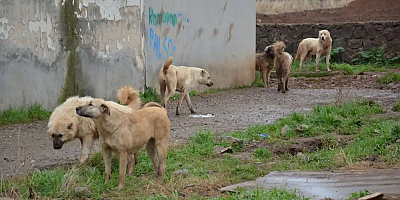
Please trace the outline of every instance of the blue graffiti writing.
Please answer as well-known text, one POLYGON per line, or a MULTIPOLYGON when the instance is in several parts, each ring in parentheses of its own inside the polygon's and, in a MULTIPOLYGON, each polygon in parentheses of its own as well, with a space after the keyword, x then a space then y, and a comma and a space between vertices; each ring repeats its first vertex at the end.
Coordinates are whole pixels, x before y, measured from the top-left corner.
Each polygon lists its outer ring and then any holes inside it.
MULTIPOLYGON (((162 59, 163 58, 163 54, 161 52, 161 39, 159 35, 157 35, 152 28, 150 28, 149 41, 150 47, 155 54, 158 59, 162 59)), ((163 48, 165 52, 166 57, 164 58, 166 59, 171 56, 173 56, 174 52, 176 51, 176 47, 173 42, 172 39, 167 38, 169 37, 164 37, 163 40, 163 48)))

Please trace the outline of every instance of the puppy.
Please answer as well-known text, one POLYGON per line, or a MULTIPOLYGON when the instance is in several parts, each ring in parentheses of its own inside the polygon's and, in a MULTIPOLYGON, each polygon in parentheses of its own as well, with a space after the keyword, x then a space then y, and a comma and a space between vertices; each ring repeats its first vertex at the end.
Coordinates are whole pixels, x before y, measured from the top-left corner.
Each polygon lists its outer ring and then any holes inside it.
POLYGON ((159 73, 158 78, 160 88, 161 98, 161 105, 167 108, 167 104, 169 99, 174 93, 176 91, 180 92, 180 95, 176 109, 176 115, 180 114, 179 112, 183 99, 185 99, 191 113, 195 113, 189 95, 190 90, 195 87, 202 84, 211 87, 213 83, 210 78, 210 74, 206 70, 199 68, 195 67, 177 66, 171 65, 173 58, 169 57, 166 61, 164 65, 161 69, 159 73), (166 90, 168 90, 167 96, 166 94, 166 90))
POLYGON ((320 33, 318 38, 307 38, 302 40, 299 44, 297 52, 295 59, 296 61, 300 59, 300 70, 301 72, 303 60, 306 59, 306 70, 308 71, 309 67, 309 63, 312 55, 316 55, 316 71, 320 71, 318 67, 318 64, 321 56, 325 55, 326 59, 327 71, 331 71, 329 67, 330 52, 331 52, 332 45, 332 41, 329 30, 322 30, 318 32, 320 33))
POLYGON ((285 45, 283 41, 276 41, 273 46, 275 58, 274 61, 274 66, 276 70, 276 73, 278 81, 278 91, 282 90, 282 93, 286 93, 286 91, 289 91, 288 87, 288 83, 290 74, 291 66, 293 58, 292 57, 289 53, 285 52, 284 53, 285 45))
POLYGON ((147 152, 153 163, 154 171, 159 181, 162 181, 166 168, 166 161, 168 144, 170 136, 170 121, 167 115, 167 110, 160 105, 152 102, 151 106, 146 105, 141 109, 136 111, 127 106, 124 106, 111 101, 106 101, 102 99, 93 99, 87 104, 82 106, 76 107, 76 113, 81 116, 92 119, 99 131, 101 145, 103 158, 105 165, 105 182, 109 181, 111 177, 111 155, 113 151, 119 155, 119 178, 118 189, 124 188, 125 177, 127 164, 128 161, 128 174, 132 174, 135 163, 128 155, 135 154, 145 145, 147 152))
POLYGON ((257 53, 256 56, 256 71, 260 71, 262 75, 262 78, 264 83, 264 87, 269 87, 269 84, 270 74, 273 68, 274 64, 274 56, 273 45, 268 45, 262 53, 257 53))

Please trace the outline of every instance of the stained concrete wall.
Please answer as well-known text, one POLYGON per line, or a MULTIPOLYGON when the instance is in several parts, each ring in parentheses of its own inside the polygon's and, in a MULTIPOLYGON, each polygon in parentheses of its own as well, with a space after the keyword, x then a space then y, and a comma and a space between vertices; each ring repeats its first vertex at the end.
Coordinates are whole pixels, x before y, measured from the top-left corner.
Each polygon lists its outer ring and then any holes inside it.
MULTIPOLYGON (((157 76, 162 65, 168 56, 174 56, 174 65, 185 65, 205 68, 210 72, 216 87, 232 87, 250 83, 254 80, 255 28, 255 0, 229 0, 182 1, 170 0, 166 3, 160 0, 1 0, 0 5, 0 110, 39 103, 46 109, 51 110, 56 106, 65 85, 65 79, 69 84, 73 80, 74 93, 78 93, 116 101, 116 90, 125 85, 129 85, 141 90, 147 85, 158 89, 157 76), (160 22, 158 13, 163 13, 160 22), (77 74, 68 76, 72 72, 77 74)), ((201 92, 204 87, 194 88, 201 92)))
POLYGON ((42 104, 45 109, 53 109, 57 104, 66 74, 70 52, 65 49, 61 42, 67 38, 61 33, 61 26, 66 22, 60 19, 61 11, 68 3, 79 4, 73 17, 79 19, 74 33, 79 43, 76 51, 79 56, 80 86, 84 94, 107 99, 116 100, 116 89, 125 85, 131 85, 139 89, 144 87, 144 69, 141 30, 141 0, 119 0, 115 1, 89 0, 42 0, 38 1, 28 0, 2 0, 0 4, 0 111, 12 107, 18 107, 32 104, 36 102, 42 104))
MULTIPOLYGON (((146 84, 159 90, 158 81, 158 74, 165 60, 170 56, 174 57, 173 64, 200 67, 209 71, 216 87, 233 87, 246 84, 250 84, 254 81, 255 49, 255 0, 193 0, 189 1, 173 0, 164 1, 160 0, 144 0, 144 14, 143 18, 145 43, 146 65, 146 84)), ((194 89, 201 91, 208 89, 205 85, 194 89)))
POLYGON ((373 47, 378 48, 383 45, 387 46, 386 52, 389 57, 399 55, 400 49, 400 22, 377 22, 355 23, 314 24, 257 24, 257 52, 261 52, 266 46, 271 44, 277 40, 284 40, 286 44, 286 51, 294 56, 296 54, 298 45, 302 39, 309 37, 318 37, 319 30, 325 29, 329 30, 333 39, 333 48, 341 47, 346 50, 337 56, 338 61, 348 62, 357 57, 359 52, 371 49, 373 47))

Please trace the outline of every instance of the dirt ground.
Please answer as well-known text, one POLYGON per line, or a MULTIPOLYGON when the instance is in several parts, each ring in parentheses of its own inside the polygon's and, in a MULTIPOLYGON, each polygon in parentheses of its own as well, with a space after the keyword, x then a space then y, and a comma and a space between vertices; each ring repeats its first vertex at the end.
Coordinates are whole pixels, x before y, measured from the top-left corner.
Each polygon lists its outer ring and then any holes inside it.
POLYGON ((257 14, 257 22, 266 23, 324 23, 347 22, 357 22, 380 21, 396 21, 400 20, 400 5, 398 0, 356 0, 349 3, 347 7, 331 9, 316 10, 292 13, 288 13, 273 15, 269 15, 257 14))
MULTIPOLYGON (((268 124, 295 111, 303 113, 310 112, 314 106, 330 104, 338 100, 348 100, 358 96, 372 99, 389 108, 393 105, 400 95, 397 91, 397 85, 382 85, 376 82, 377 78, 382 74, 370 73, 365 75, 351 76, 339 76, 316 78, 291 78, 289 84, 290 90, 286 95, 276 92, 276 79, 272 79, 272 88, 259 88, 235 89, 192 97, 192 101, 198 114, 214 114, 214 117, 206 118, 196 118, 192 116, 185 103, 182 107, 180 116, 175 116, 176 100, 169 104, 168 111, 171 122, 171 143, 184 143, 191 136, 201 130, 210 130, 220 133, 244 129, 251 125, 260 124, 268 124), (342 88, 340 92, 337 88, 342 88)), ((65 163, 77 163, 80 151, 80 144, 78 140, 65 144, 61 150, 54 150, 50 138, 45 134, 47 120, 33 123, 11 125, 0 128, 0 172, 6 175, 15 173, 17 164, 18 173, 38 169, 46 168, 65 163)), ((95 151, 100 149, 97 141, 95 151)))

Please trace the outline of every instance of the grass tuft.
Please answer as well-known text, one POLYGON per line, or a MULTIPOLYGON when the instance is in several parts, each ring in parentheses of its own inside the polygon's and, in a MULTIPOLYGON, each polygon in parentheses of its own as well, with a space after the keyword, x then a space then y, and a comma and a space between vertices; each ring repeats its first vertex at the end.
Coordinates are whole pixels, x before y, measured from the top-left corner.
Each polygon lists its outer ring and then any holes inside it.
POLYGON ((400 73, 393 73, 391 72, 387 74, 388 75, 383 76, 378 79, 378 82, 382 84, 387 84, 395 82, 399 82, 400 80, 400 73))
POLYGON ((5 125, 17 123, 24 123, 47 119, 50 117, 51 113, 50 111, 46 111, 42 109, 41 105, 37 104, 32 104, 28 109, 24 108, 15 109, 11 108, 0 113, 0 125, 5 125))

